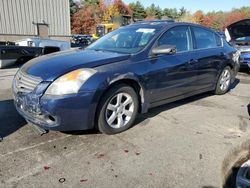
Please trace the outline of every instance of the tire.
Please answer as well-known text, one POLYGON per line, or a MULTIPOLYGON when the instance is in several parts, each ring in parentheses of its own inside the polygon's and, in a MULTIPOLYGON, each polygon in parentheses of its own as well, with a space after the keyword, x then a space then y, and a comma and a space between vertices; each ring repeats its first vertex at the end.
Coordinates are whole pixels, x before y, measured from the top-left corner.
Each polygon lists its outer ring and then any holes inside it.
POLYGON ((222 71, 216 84, 216 88, 214 92, 217 95, 221 95, 227 93, 230 88, 231 83, 232 79, 232 71, 230 67, 228 66, 226 66, 222 71), (225 75, 226 74, 228 75, 225 75))
MULTIPOLYGON (((237 147, 230 152, 228 154, 226 158, 224 159, 222 167, 222 178, 223 188, 236 188, 239 183, 238 180, 238 178, 242 176, 242 171, 243 173, 246 169, 246 161, 249 165, 250 153, 250 142, 248 141, 237 147)), ((248 169, 250 168, 248 164, 248 169)), ((247 179, 249 180, 249 176, 247 179)))
POLYGON ((97 121, 97 129, 102 133, 111 135, 112 134, 116 134, 124 131, 132 127, 137 116, 139 103, 138 96, 134 89, 131 87, 125 84, 118 84, 120 85, 116 85, 107 91, 102 98, 98 106, 97 115, 98 116, 97 121))

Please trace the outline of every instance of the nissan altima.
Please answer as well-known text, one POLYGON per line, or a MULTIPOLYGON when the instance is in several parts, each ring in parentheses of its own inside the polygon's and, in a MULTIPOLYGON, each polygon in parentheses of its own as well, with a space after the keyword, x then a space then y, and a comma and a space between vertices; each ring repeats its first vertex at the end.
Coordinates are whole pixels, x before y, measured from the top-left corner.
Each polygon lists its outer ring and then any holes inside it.
POLYGON ((101 38, 87 48, 56 53, 36 58, 23 65, 16 74, 13 83, 14 102, 17 110, 28 122, 42 130, 55 130, 59 131, 82 130, 97 128, 100 132, 108 134, 115 134, 129 129, 134 123, 138 113, 146 113, 150 108, 208 91, 212 91, 216 94, 225 94, 230 88, 230 84, 233 82, 239 67, 237 51, 231 46, 217 33, 207 28, 195 24, 158 21, 136 23, 118 29, 101 38))

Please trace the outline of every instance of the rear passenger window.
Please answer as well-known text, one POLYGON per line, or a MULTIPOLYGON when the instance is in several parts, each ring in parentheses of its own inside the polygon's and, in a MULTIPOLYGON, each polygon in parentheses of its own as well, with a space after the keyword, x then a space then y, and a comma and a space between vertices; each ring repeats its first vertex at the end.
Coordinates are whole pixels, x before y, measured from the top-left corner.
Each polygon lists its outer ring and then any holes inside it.
POLYGON ((214 33, 202 28, 197 27, 193 27, 194 36, 195 36, 196 45, 196 49, 200 49, 213 48, 217 47, 217 44, 214 33))
POLYGON ((158 43, 159 47, 161 45, 172 45, 176 46, 176 48, 177 52, 181 52, 190 50, 191 46, 191 40, 189 28, 186 26, 178 26, 180 27, 175 27, 169 30, 165 33, 162 36, 159 40, 158 43))
POLYGON ((216 43, 217 47, 221 47, 222 46, 222 42, 221 37, 217 36, 219 35, 213 34, 215 35, 216 43))

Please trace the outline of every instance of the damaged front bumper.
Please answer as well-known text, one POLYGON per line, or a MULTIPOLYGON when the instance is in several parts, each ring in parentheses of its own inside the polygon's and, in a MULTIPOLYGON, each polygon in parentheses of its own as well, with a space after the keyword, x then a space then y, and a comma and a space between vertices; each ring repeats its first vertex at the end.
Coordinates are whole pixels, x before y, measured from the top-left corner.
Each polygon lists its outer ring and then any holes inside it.
POLYGON ((94 96, 95 91, 87 92, 82 92, 77 94, 73 94, 60 96, 54 96, 44 95, 45 90, 49 86, 50 82, 41 82, 36 88, 33 92, 27 93, 20 92, 16 89, 13 83, 13 90, 14 100, 15 106, 18 112, 25 118, 27 122, 33 125, 37 126, 42 130, 55 130, 60 131, 83 130, 90 129, 94 127, 93 120, 94 119, 96 104, 92 103, 94 96))

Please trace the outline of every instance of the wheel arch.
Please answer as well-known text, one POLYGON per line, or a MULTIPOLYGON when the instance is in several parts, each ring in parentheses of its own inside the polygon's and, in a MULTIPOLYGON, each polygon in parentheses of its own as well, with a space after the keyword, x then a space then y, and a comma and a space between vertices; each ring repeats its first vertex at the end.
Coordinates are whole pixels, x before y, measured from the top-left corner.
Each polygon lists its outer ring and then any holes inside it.
POLYGON ((147 112, 149 106, 145 105, 145 92, 144 87, 140 83, 138 79, 129 77, 124 77, 122 78, 118 78, 114 79, 108 83, 104 90, 102 90, 102 91, 99 97, 98 96, 98 101, 97 101, 95 110, 94 115, 94 127, 95 127, 97 123, 98 109, 101 101, 106 92, 110 89, 116 85, 121 84, 125 84, 133 88, 138 95, 139 105, 139 110, 138 108, 139 113, 143 113, 147 112))
POLYGON ((139 112, 143 112, 144 110, 143 104, 145 103, 145 90, 143 86, 139 81, 140 80, 134 77, 123 77, 121 78, 117 78, 110 81, 107 86, 103 91, 98 101, 98 105, 99 104, 102 98, 107 91, 116 85, 121 84, 125 84, 133 88, 138 95, 139 105, 139 112))

